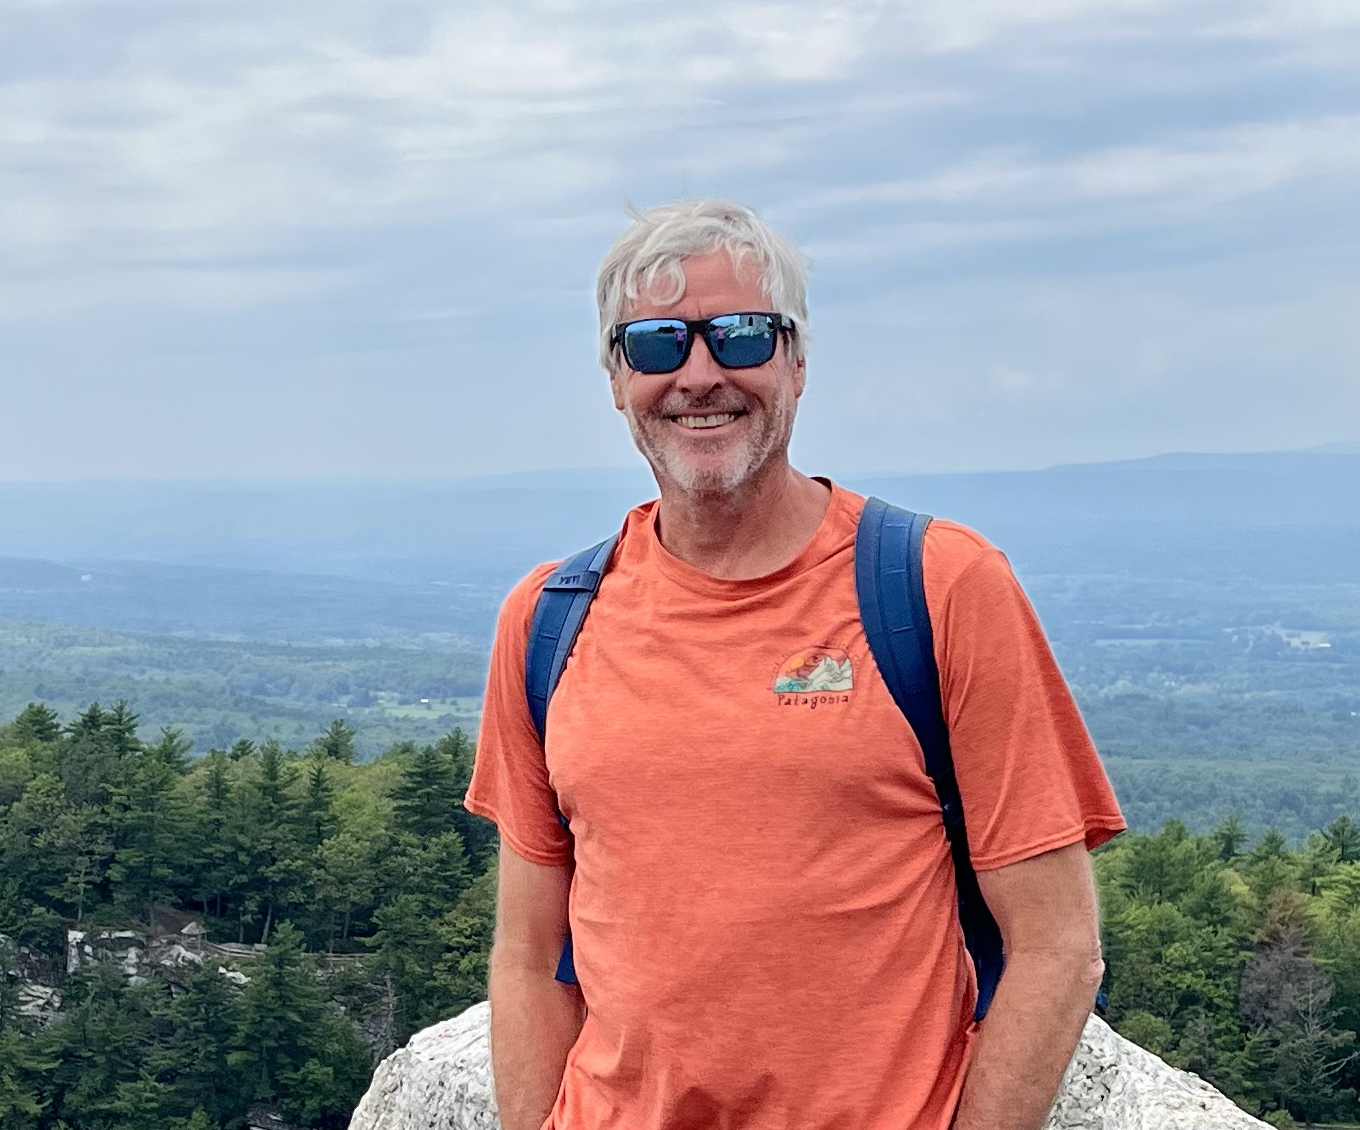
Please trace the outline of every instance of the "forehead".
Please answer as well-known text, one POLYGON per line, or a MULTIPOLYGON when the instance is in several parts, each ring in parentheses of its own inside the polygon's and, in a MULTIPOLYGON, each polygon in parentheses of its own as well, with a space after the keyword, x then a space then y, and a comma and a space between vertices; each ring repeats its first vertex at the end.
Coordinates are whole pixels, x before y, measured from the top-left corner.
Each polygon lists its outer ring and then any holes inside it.
POLYGON ((629 317, 664 316, 699 317, 744 310, 763 310, 769 308, 769 299, 761 282, 759 265, 748 255, 737 262, 725 251, 719 250, 707 254, 683 258, 680 264, 685 281, 684 292, 675 300, 673 282, 663 275, 652 290, 643 292, 629 313, 629 317))

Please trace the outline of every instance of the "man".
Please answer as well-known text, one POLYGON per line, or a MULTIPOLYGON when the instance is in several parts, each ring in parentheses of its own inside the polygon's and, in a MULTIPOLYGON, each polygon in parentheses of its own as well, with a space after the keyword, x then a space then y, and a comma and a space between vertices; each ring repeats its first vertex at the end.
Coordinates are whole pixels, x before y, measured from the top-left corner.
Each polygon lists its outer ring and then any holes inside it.
POLYGON ((978 881, 1005 940, 1007 968, 985 1021, 973 1024, 975 980, 958 925, 954 876, 937 798, 914 736, 874 665, 859 621, 851 562, 862 497, 792 469, 786 457, 797 401, 804 388, 807 320, 802 258, 748 208, 701 199, 643 212, 606 256, 598 286, 602 356, 615 401, 656 476, 661 499, 632 510, 549 710, 544 749, 525 703, 524 661, 531 616, 549 567, 537 568, 508 597, 497 628, 469 808, 497 822, 502 839, 496 939, 491 959, 492 1052, 504 1130, 946 1130, 1028 1130, 1041 1124, 1089 1011, 1103 970, 1088 851, 1125 827, 1109 785, 1032 612, 1001 554, 969 529, 939 520, 927 529, 923 567, 944 705, 978 881), (553 977, 570 928, 579 987, 553 977), (816 684, 834 694, 787 693, 816 684))

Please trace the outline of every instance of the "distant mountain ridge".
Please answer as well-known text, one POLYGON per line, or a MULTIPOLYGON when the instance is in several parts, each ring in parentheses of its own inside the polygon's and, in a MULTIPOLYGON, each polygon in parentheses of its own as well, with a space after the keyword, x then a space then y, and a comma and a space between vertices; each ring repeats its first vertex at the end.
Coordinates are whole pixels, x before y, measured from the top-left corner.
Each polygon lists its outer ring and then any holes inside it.
MULTIPOLYGON (((443 580, 504 586, 535 563, 562 556, 615 530, 629 508, 655 493, 646 471, 603 469, 529 473, 457 480, 391 481, 0 483, 0 556, 77 564, 115 560, 415 581, 443 580)), ((1360 445, 1333 445, 1341 450, 1223 454, 1177 453, 1142 459, 1024 471, 957 474, 848 476, 846 487, 974 526, 1007 550, 1022 570, 1049 572, 1153 571, 1164 576, 1246 575, 1302 581, 1360 581, 1360 445)))

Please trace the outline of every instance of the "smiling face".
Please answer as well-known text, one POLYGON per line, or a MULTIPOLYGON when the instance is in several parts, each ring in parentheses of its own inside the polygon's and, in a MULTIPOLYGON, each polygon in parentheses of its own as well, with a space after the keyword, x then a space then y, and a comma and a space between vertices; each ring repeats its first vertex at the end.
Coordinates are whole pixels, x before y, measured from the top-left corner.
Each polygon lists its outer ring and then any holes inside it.
MULTIPOLYGON (((672 373, 652 375, 632 371, 622 359, 610 377, 616 407, 625 414, 638 448, 648 460, 664 490, 667 484, 689 495, 728 495, 774 465, 786 463, 796 404, 804 386, 804 365, 782 341, 771 361, 759 367, 733 370, 719 367, 703 341, 696 341, 684 366, 672 373)), ((746 260, 738 268, 724 250, 683 259, 684 293, 675 303, 663 304, 646 294, 625 313, 625 320, 658 317, 698 319, 726 313, 772 309, 760 283, 758 270, 746 260)))

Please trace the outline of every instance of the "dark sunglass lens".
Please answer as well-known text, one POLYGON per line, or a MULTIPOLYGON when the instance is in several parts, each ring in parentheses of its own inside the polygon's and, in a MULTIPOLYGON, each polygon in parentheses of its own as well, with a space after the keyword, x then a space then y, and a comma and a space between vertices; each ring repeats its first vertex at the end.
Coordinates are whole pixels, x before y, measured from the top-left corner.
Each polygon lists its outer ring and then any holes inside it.
POLYGON ((775 320, 768 315, 747 313, 720 316, 712 319, 706 337, 715 358, 722 365, 732 368, 756 367, 767 362, 774 356, 778 332, 775 320))
POLYGON ((625 357, 630 367, 641 373, 662 373, 674 371, 684 360, 687 329, 683 321, 664 319, 647 319, 626 324, 623 333, 623 342, 625 357))

